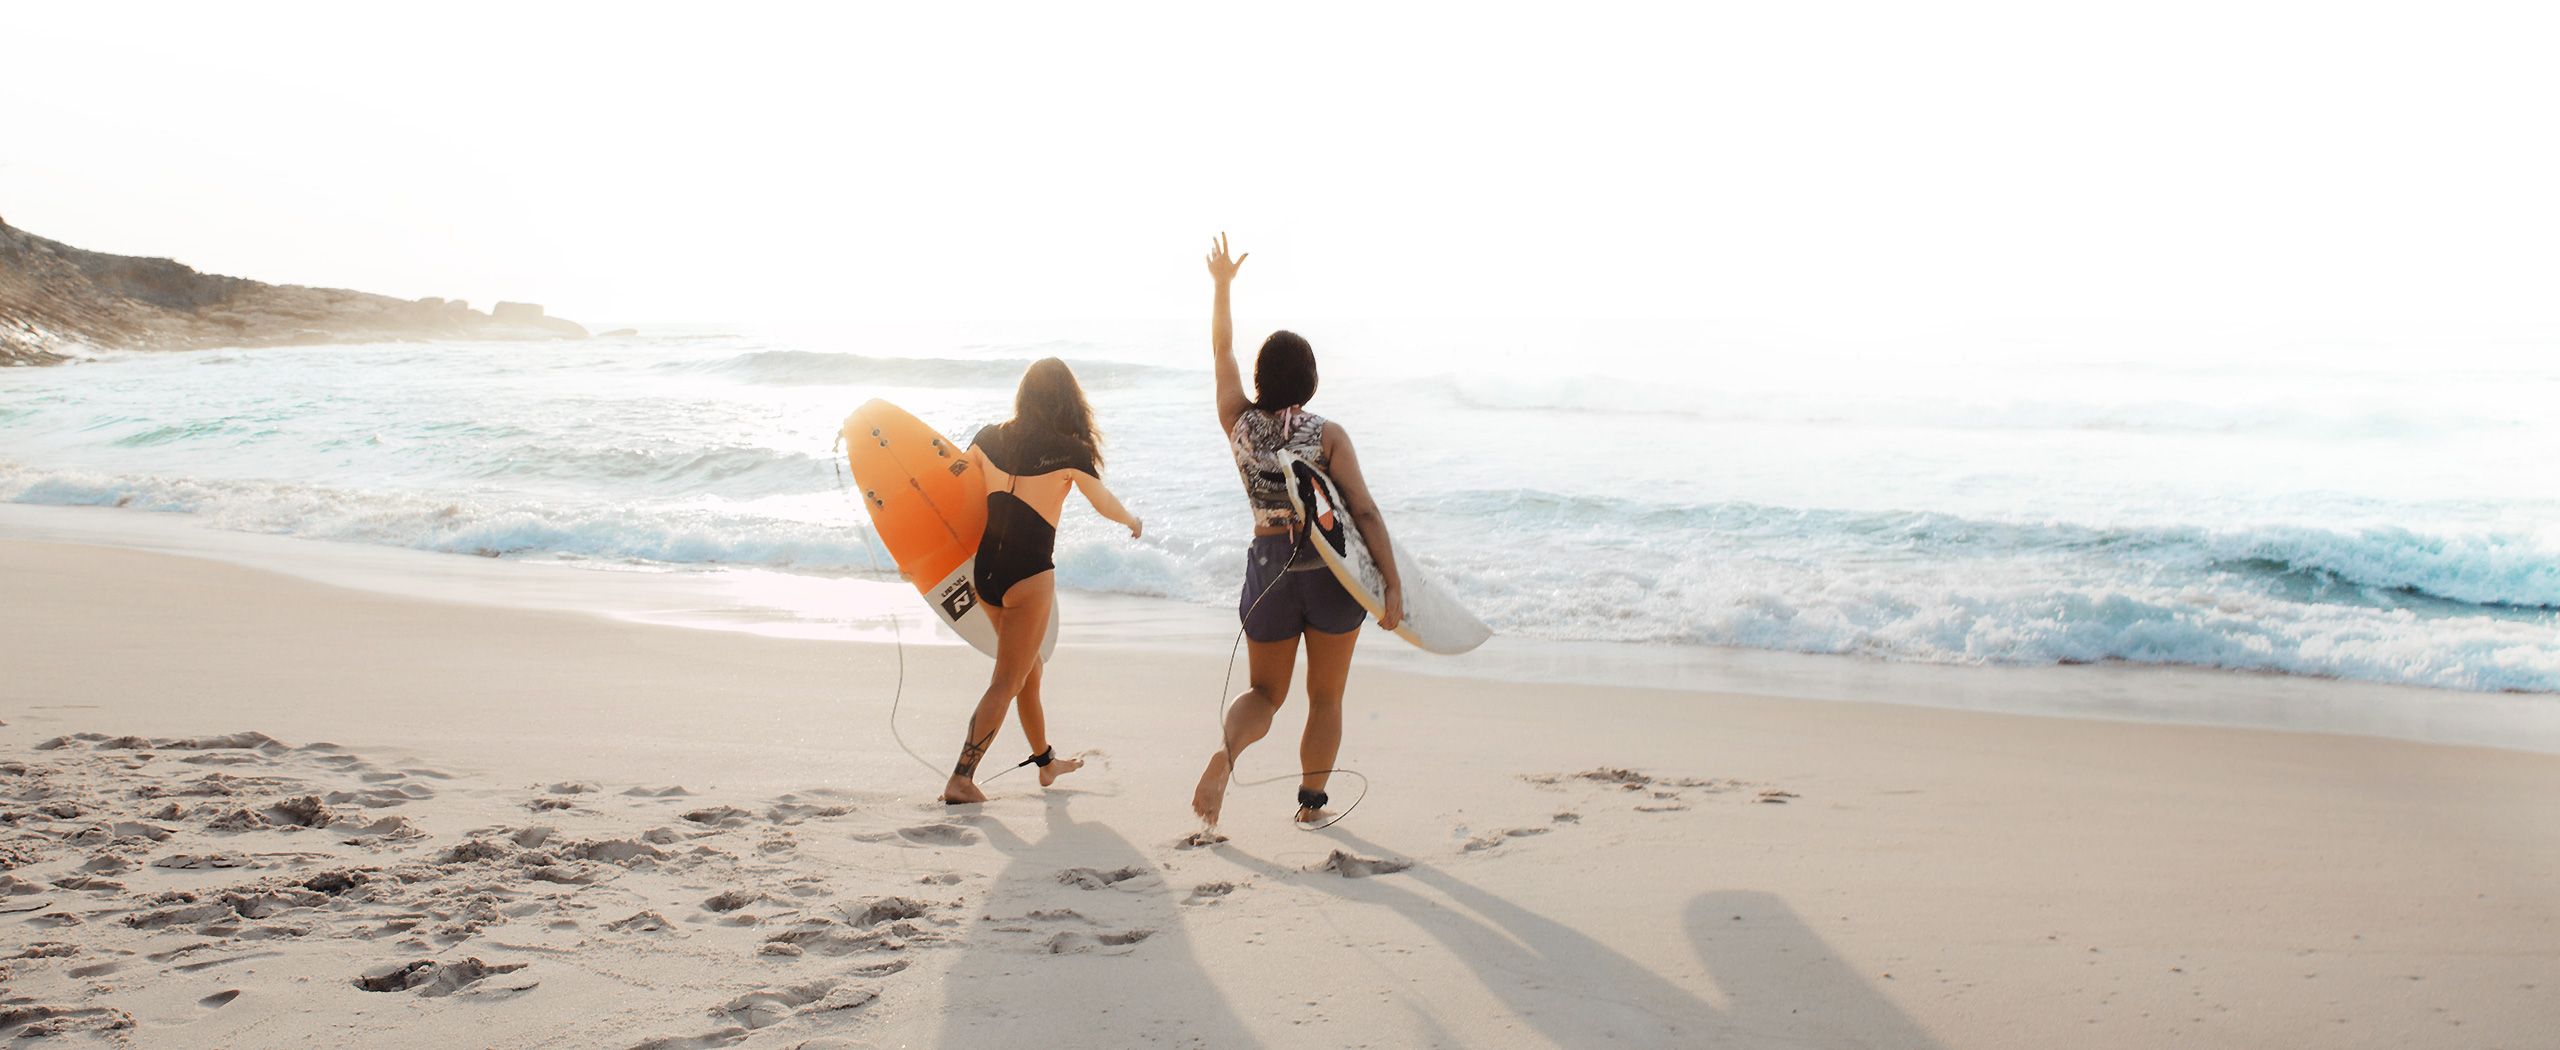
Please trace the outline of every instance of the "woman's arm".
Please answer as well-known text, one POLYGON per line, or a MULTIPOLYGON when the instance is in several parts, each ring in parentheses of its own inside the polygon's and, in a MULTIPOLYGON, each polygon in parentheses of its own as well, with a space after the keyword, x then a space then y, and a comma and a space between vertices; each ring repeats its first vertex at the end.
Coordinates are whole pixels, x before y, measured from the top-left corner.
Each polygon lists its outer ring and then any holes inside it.
POLYGON ((1380 626, 1393 631, 1403 620, 1401 584, 1387 527, 1366 486, 1353 445, 1346 431, 1337 424, 1327 423, 1321 440, 1332 478, 1383 579, 1385 590, 1381 597, 1380 626))
POLYGON ((1238 270, 1250 253, 1229 260, 1226 236, 1222 232, 1207 259, 1208 268, 1215 284, 1211 333, 1216 381, 1216 403, 1222 430, 1232 429, 1236 420, 1250 405, 1244 393, 1238 366, 1234 357, 1229 287, 1238 270))
POLYGON ((1142 536, 1143 520, 1125 508, 1099 477, 1083 470, 1074 470, 1071 474, 1075 485, 1097 512, 1106 518, 1129 528, 1133 539, 1142 536))

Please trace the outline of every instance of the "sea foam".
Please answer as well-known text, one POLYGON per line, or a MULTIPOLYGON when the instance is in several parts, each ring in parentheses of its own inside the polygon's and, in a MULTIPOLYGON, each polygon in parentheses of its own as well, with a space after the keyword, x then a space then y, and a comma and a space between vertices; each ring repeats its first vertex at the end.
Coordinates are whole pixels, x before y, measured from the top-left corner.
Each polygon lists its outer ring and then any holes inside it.
MULTIPOLYGON (((1330 343, 1318 408, 1357 435, 1365 472, 1401 541, 1500 632, 1532 638, 1760 648, 1982 665, 2132 660, 2463 688, 2560 692, 2560 492, 2531 469, 2560 455, 2560 428, 2519 409, 2556 380, 2541 373, 2274 375, 2216 366, 1967 371, 1932 362, 1807 376, 1723 362, 1657 381, 1484 369, 1397 379, 1330 343)), ((220 528, 491 556, 679 569, 745 566, 813 574, 889 575, 833 444, 837 423, 867 396, 893 396, 958 439, 1007 413, 1021 369, 1036 356, 1064 355, 1084 380, 1109 442, 1108 483, 1148 521, 1142 541, 1071 502, 1055 556, 1062 587, 1233 607, 1248 521, 1196 348, 1153 358, 1107 337, 1016 345, 886 339, 835 346, 680 333, 577 344, 275 348, 182 354, 104 354, 75 365, 0 373, 0 500, 180 513, 220 528)))

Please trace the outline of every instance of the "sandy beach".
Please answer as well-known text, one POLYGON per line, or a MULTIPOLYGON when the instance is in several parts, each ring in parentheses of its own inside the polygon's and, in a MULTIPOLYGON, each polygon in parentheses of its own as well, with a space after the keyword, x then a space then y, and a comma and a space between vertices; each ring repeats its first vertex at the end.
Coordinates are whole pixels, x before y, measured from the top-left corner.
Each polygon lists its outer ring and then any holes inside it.
POLYGON ((10 120, 0 176, 0 1035, 5 1048, 1727 1048, 1765 1050, 2560 1050, 2560 296, 2560 138, 2532 134, 2560 95, 2560 4, 2147 6, 1614 4, 1549 11, 1204 7, 1114 19, 1055 4, 661 6, 472 3, 303 10, 150 1, 10 8, 10 120))
MULTIPOLYGON (((2335 735, 2067 719, 1649 689, 1507 683, 1363 668, 1354 675, 1346 762, 1375 781, 1351 819, 1322 833, 1294 830, 1285 786, 1236 789, 1220 845, 1194 849, 1184 800, 1208 748, 1223 652, 1177 655, 1067 644, 1052 665, 1052 732, 1093 764, 1044 793, 1026 772, 993 781, 988 806, 947 810, 885 729, 901 651, 889 645, 772 638, 388 596, 203 560, 112 548, 0 543, 0 776, 8 1035, 68 1032, 144 1045, 987 1046, 1053 1038, 1071 1046, 1785 1046, 1790 1047, 2541 1046, 2560 1013, 2560 758, 2335 735)), ((937 756, 984 664, 962 647, 905 646, 904 731, 937 756)), ((1248 754, 1246 777, 1287 772, 1286 745, 1248 754)))

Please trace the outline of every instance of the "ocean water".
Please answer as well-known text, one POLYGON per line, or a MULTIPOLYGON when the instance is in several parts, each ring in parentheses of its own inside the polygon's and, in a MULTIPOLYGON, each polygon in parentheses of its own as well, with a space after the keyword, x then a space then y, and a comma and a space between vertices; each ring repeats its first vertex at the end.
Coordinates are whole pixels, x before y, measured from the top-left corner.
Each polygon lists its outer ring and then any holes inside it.
MULTIPOLYGON (((1955 664, 2160 663, 2467 689, 2560 692, 2560 349, 2496 344, 2096 345, 2064 338, 1930 348, 1706 335, 1667 325, 1434 326, 1307 325, 1325 371, 1314 409, 1348 428, 1392 527, 1499 631, 1513 638, 1779 650, 1955 664)), ((406 344, 102 355, 62 368, 0 370, 0 501, 179 514, 211 527, 630 571, 877 576, 883 563, 835 469, 834 429, 864 398, 887 397, 958 437, 1004 417, 1023 365, 1055 354, 1076 367, 1107 434, 1107 480, 1149 523, 1141 541, 1073 506, 1057 557, 1063 586, 1224 609, 1234 603, 1248 518, 1210 403, 1204 324, 1074 323, 792 331, 727 326, 644 326, 642 336, 571 344, 406 344)))

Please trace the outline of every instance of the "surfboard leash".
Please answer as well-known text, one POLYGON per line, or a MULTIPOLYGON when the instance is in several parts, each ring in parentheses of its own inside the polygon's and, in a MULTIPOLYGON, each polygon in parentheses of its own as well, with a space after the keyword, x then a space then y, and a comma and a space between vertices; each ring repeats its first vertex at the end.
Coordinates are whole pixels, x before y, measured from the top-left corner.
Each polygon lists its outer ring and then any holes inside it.
MULTIPOLYGON (((1232 702, 1228 689, 1231 685, 1234 664, 1247 634, 1241 623, 1233 643, 1217 698, 1216 722, 1222 746, 1222 753, 1229 763, 1228 782, 1232 787, 1256 787, 1289 780, 1292 773, 1251 781, 1236 779, 1237 760, 1228 742, 1224 721, 1232 702)), ((1370 789, 1370 779, 1358 771, 1344 766, 1331 769, 1299 772, 1293 775, 1299 778, 1319 773, 1349 775, 1360 780, 1360 790, 1350 805, 1331 819, 1319 824, 1297 826, 1304 831, 1324 830, 1347 818, 1365 798, 1370 789)), ((1299 551, 1303 548, 1312 530, 1298 530, 1288 561, 1247 607, 1242 618, 1247 621, 1262 602, 1288 575, 1288 566, 1294 564, 1299 551)))
MULTIPOLYGON (((897 716, 903 697, 905 666, 903 647, 903 632, 899 617, 893 608, 888 617, 893 629, 893 642, 897 664, 896 682, 887 721, 892 737, 904 752, 930 773, 940 775, 943 771, 905 741, 898 725, 897 716)), ((841 457, 843 436, 840 431, 831 452, 831 465, 834 469, 840 492, 859 510, 861 502, 850 486, 841 457)), ((863 545, 874 576, 884 575, 874 543, 878 538, 875 529, 865 529, 863 545)), ((1035 764, 1032 758, 989 775, 980 783, 988 783, 1016 769, 1035 764)))
MULTIPOLYGON (((1227 691, 1232 682, 1233 668, 1246 634, 1240 625, 1233 643, 1217 697, 1215 722, 1229 766, 1228 780, 1232 787, 1257 787, 1288 780, 1291 774, 1249 781, 1236 779, 1237 762, 1231 749, 1227 748, 1224 722, 1231 699, 1227 691)), ((902 702, 905 673, 902 626, 894 610, 890 613, 897 670, 888 724, 892 736, 901 749, 930 774, 942 774, 942 769, 916 751, 903 737, 896 718, 902 702)), ((1300 827, 1307 831, 1322 830, 1347 818, 1368 795, 1371 781, 1363 773, 1346 767, 1293 774, 1299 778, 1315 773, 1351 775, 1360 781, 1360 791, 1342 812, 1322 824, 1300 827)), ((844 436, 839 432, 831 449, 830 460, 840 492, 859 510, 861 503, 846 477, 841 455, 844 436)), ((863 545, 874 576, 884 575, 874 543, 878 538, 874 529, 865 529, 863 545)), ((1286 575, 1286 565, 1281 574, 1277 574, 1245 611, 1246 620, 1286 575)), ((1002 775, 1035 763, 1028 760, 990 775, 981 783, 990 783, 1002 775)), ((1301 529, 1288 560, 1293 563, 1309 535, 1301 529)))
MULTIPOLYGON (((897 712, 902 701, 905 672, 902 628, 894 608, 888 616, 892 626, 897 670, 888 722, 891 734, 903 751, 931 773, 940 771, 906 742, 898 729, 897 712)), ((843 450, 843 435, 840 430, 831 450, 831 465, 834 469, 840 492, 859 510, 860 501, 850 486, 840 454, 843 450)), ((875 576, 883 575, 878 556, 873 547, 877 529, 865 528, 862 535, 866 557, 875 576)))

